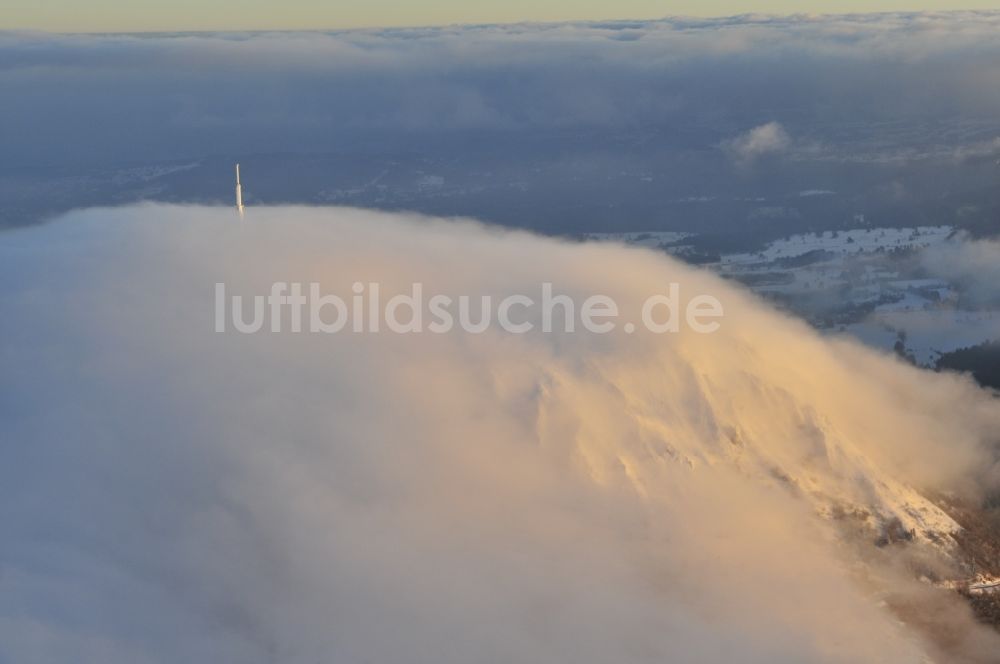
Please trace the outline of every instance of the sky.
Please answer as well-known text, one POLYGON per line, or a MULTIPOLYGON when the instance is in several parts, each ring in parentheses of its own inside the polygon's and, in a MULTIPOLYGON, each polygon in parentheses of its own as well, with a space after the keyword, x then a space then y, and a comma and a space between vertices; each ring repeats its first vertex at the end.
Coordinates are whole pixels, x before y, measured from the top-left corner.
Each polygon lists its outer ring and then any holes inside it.
POLYGON ((805 3, 795 0, 683 0, 672 2, 649 0, 556 0, 545 2, 530 0, 481 1, 443 0, 427 3, 410 0, 369 0, 365 2, 323 2, 319 0, 291 0, 280 4, 265 0, 177 0, 173 2, 146 0, 95 0, 84 3, 73 0, 53 0, 43 3, 25 0, 7 1, 0 22, 0 29, 93 32, 201 30, 324 29, 388 26, 438 25, 460 23, 506 23, 510 22, 655 18, 674 15, 699 16, 727 16, 748 13, 836 13, 1000 8, 998 0, 963 0, 957 3, 941 0, 829 0, 805 3))

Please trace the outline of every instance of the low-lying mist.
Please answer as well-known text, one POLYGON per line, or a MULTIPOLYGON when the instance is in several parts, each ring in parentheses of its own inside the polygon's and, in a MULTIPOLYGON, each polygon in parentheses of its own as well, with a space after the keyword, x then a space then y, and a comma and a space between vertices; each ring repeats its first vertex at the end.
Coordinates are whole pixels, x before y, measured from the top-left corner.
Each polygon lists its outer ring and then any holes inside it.
POLYGON ((958 526, 928 498, 941 495, 974 501, 996 486, 995 448, 1000 422, 996 400, 964 378, 923 372, 849 342, 826 340, 728 283, 651 251, 603 244, 574 244, 457 221, 331 208, 253 208, 241 222, 230 209, 150 205, 75 212, 47 225, 0 235, 0 661, 118 662, 858 662, 993 661, 1000 638, 977 624, 957 597, 916 578, 951 574, 949 530, 958 526), (263 333, 248 335, 214 332, 214 285, 221 282, 234 292, 264 294, 276 282, 317 282, 330 292, 349 293, 352 283, 379 282, 386 297, 420 281, 428 293, 536 294, 542 282, 581 299, 599 292, 629 311, 669 283, 679 283, 685 298, 707 292, 722 301, 726 314, 718 333, 521 334, 263 333), (911 541, 879 548, 874 543, 894 528, 911 534, 911 541))

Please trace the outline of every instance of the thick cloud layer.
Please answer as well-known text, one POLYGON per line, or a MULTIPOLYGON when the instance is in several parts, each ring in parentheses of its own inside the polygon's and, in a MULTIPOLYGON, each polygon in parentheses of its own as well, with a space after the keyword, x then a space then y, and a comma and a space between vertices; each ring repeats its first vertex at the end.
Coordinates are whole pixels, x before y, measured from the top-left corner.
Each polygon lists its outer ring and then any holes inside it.
POLYGON ((851 344, 826 341, 720 281, 651 252, 608 245, 574 245, 462 223, 340 209, 254 208, 241 225, 229 209, 146 206, 78 212, 43 227, 0 235, 0 412, 3 430, 0 475, 0 658, 14 661, 471 662, 862 662, 987 661, 999 643, 943 591, 913 582, 911 554, 940 571, 948 553, 924 537, 951 522, 916 491, 972 492, 994 484, 992 448, 1000 422, 995 403, 966 380, 926 374, 851 344), (379 281, 386 296, 420 280, 428 293, 534 295, 543 281, 571 295, 609 294, 624 312, 676 281, 686 299, 705 292, 721 299, 727 316, 716 334, 444 334, 215 334, 214 283, 243 294, 266 293, 274 281, 320 282, 326 292, 348 294, 353 282, 379 281), (895 518, 916 531, 917 540, 895 554, 870 543, 895 518), (902 625, 888 607, 924 606, 930 631, 902 625), (946 623, 951 650, 942 655, 933 627, 946 623))
POLYGON ((335 32, 76 35, 0 32, 0 218, 0 228, 33 223, 75 208, 151 200, 210 204, 230 201, 232 162, 244 163, 245 197, 250 204, 330 204, 472 217, 548 233, 672 230, 701 234, 699 253, 711 256, 741 234, 754 243, 794 233, 853 227, 860 218, 877 226, 954 224, 985 236, 996 232, 1000 120, 998 12, 957 12, 818 17, 743 16, 732 19, 468 26, 335 32), (834 192, 818 201, 800 198, 802 191, 834 192))
POLYGON ((732 19, 464 27, 322 33, 174 34, 98 36, 0 33, 0 125, 35 129, 0 134, 0 149, 9 164, 48 167, 54 163, 143 162, 237 152, 341 150, 385 141, 386 133, 474 131, 681 128, 704 149, 760 125, 779 120, 794 134, 803 130, 832 140, 829 159, 909 158, 993 141, 1000 102, 996 35, 1000 13, 975 12, 946 14, 921 13, 812 18, 741 17, 732 19), (941 118, 961 119, 962 128, 938 126, 941 118), (870 123, 882 123, 872 136, 870 123))

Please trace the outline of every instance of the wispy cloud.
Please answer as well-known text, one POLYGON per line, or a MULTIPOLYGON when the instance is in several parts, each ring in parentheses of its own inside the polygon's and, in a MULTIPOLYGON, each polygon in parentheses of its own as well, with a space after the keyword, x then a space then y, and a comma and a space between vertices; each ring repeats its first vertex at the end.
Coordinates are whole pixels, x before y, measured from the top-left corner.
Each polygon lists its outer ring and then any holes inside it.
POLYGON ((779 122, 771 122, 766 124, 758 126, 735 138, 725 142, 723 146, 734 158, 737 162, 743 165, 751 164, 760 157, 781 154, 790 148, 792 144, 792 139, 779 122))

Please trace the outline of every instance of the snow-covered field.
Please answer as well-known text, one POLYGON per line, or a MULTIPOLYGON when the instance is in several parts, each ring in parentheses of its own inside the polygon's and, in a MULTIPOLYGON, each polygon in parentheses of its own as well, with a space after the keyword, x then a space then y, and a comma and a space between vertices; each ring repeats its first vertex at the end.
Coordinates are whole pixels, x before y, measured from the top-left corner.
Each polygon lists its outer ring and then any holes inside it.
POLYGON ((840 256, 915 248, 924 248, 946 241, 955 230, 950 226, 935 226, 931 227, 859 229, 795 235, 772 242, 761 252, 724 255, 720 264, 725 266, 762 264, 785 258, 793 258, 815 251, 826 251, 840 256))
MULTIPOLYGON (((962 240, 950 225, 905 228, 870 228, 794 235, 771 242, 760 251, 727 254, 706 268, 745 284, 748 288, 805 318, 824 331, 849 334, 874 347, 890 351, 902 340, 907 353, 922 365, 932 366, 940 354, 1000 338, 1000 311, 963 309, 961 286, 939 278, 930 278, 922 269, 921 252, 962 240)), ((642 245, 674 253, 691 234, 666 232, 590 233, 586 239, 642 245)))
POLYGON ((940 354, 979 344, 988 340, 1000 339, 1000 311, 980 311, 976 312, 953 309, 877 312, 862 322, 846 326, 844 331, 872 346, 883 348, 892 348, 899 337, 899 332, 905 332, 904 345, 920 364, 929 366, 934 364, 940 354))

